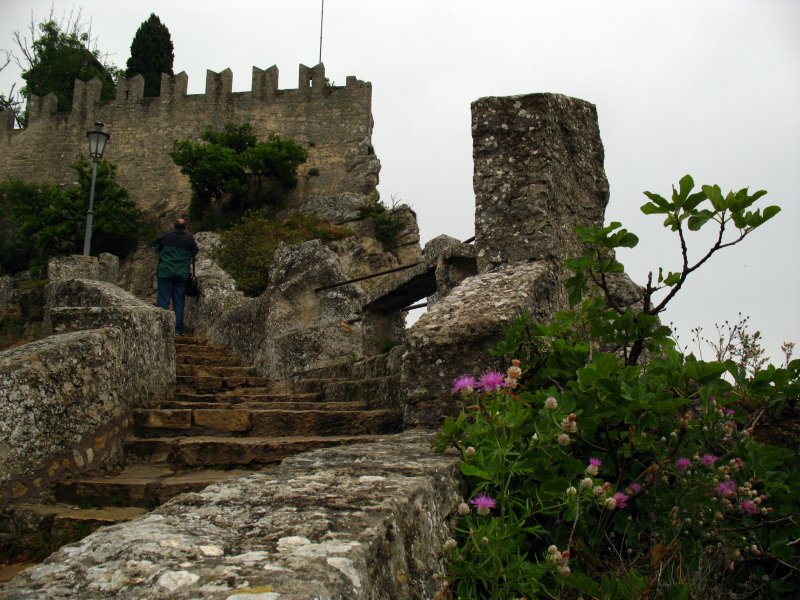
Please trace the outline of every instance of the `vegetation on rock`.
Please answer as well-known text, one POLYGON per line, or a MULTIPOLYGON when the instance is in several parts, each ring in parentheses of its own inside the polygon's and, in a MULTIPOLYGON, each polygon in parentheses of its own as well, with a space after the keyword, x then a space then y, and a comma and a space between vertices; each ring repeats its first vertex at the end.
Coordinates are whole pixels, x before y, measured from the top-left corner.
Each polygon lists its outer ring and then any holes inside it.
POLYGON ((214 228, 239 217, 249 210, 280 203, 287 192, 297 185, 297 167, 307 160, 307 150, 292 140, 272 132, 265 141, 258 141, 251 125, 226 124, 221 130, 209 126, 201 136, 201 143, 184 140, 174 142, 171 156, 173 160, 189 178, 192 189, 190 213, 196 227, 214 228))
POLYGON ((138 74, 144 76, 144 97, 159 96, 162 72, 173 76, 174 49, 169 30, 154 13, 149 18, 140 25, 133 39, 131 46, 131 55, 127 62, 126 77, 130 78, 138 74))
POLYGON ((405 228, 406 224, 400 215, 398 203, 393 197, 392 207, 388 207, 383 203, 377 199, 361 209, 361 214, 362 218, 368 218, 372 219, 375 229, 375 237, 385 245, 391 245, 395 243, 399 235, 405 228))
POLYGON ((221 233, 221 243, 215 252, 215 258, 223 269, 234 278, 239 289, 248 296, 257 296, 264 292, 268 284, 268 273, 276 250, 281 244, 291 245, 314 239, 326 241, 347 237, 350 232, 316 219, 298 214, 292 215, 285 219, 277 221, 262 213, 252 212, 246 215, 233 227, 221 233))
POLYGON ((687 279, 718 250, 738 242, 778 212, 777 206, 753 211, 752 204, 764 193, 732 192, 723 196, 716 185, 692 193, 694 182, 687 175, 669 200, 652 193, 642 209, 647 214, 665 214, 665 225, 678 235, 683 262, 679 270, 648 279, 639 307, 621 307, 611 290, 610 279, 623 268, 614 255, 615 248, 636 246, 638 239, 615 223, 605 228, 579 230, 587 253, 566 263, 575 274, 567 284, 573 310, 558 313, 551 323, 539 324, 524 315, 513 324, 493 353, 512 361, 507 373, 486 372, 478 380, 467 374, 454 382, 453 390, 464 402, 460 415, 446 419, 438 448, 455 447, 462 453, 461 470, 469 486, 468 500, 459 507, 454 536, 443 548, 449 565, 449 586, 439 593, 464 598, 650 598, 792 597, 800 591, 798 565, 800 460, 796 442, 785 448, 757 441, 761 416, 797 408, 800 391, 800 360, 787 360, 783 367, 756 365, 748 370, 734 354, 709 363, 676 350, 670 331, 657 318, 687 279), (699 262, 688 262, 686 234, 710 223, 718 225, 716 240, 699 262))

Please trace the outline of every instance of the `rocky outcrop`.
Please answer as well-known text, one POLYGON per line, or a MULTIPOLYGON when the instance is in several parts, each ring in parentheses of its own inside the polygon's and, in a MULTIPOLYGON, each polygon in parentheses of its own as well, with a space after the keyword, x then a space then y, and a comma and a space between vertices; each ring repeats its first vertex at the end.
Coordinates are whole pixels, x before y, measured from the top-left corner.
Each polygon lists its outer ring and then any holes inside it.
POLYGON ((269 285, 264 295, 266 311, 266 327, 271 333, 255 358, 257 368, 268 375, 283 378, 295 376, 350 360, 361 355, 362 349, 361 331, 356 321, 364 293, 354 285, 349 284, 322 291, 316 289, 345 279, 336 255, 317 239, 300 244, 280 247, 276 252, 269 274, 269 285))
POLYGON ((505 371, 509 366, 491 360, 489 351, 501 338, 503 328, 509 326, 517 315, 527 311, 538 321, 547 320, 559 307, 554 289, 555 277, 547 262, 541 262, 510 265, 495 271, 467 278, 448 295, 431 307, 408 331, 402 369, 403 396, 406 402, 405 426, 410 427, 439 427, 443 416, 456 414, 459 408, 458 401, 450 392, 452 381, 462 374, 478 374, 493 367, 505 371))
POLYGON ((608 197, 608 186, 603 167, 603 149, 594 105, 581 100, 553 94, 533 94, 522 96, 483 98, 472 103, 474 186, 476 196, 475 243, 478 275, 468 278, 452 289, 447 271, 437 272, 437 287, 453 290, 434 304, 408 332, 402 379, 407 402, 406 425, 437 426, 443 416, 458 409, 449 392, 450 382, 459 375, 487 366, 488 350, 500 340, 503 327, 509 325, 515 317, 528 310, 537 321, 548 321, 556 311, 568 307, 564 282, 569 274, 563 265, 566 258, 583 254, 583 248, 573 229, 577 226, 601 226, 608 197))
POLYGON ((445 572, 439 550, 449 534, 446 522, 460 501, 458 459, 455 454, 437 455, 430 451, 433 435, 417 431, 391 436, 375 443, 319 450, 285 460, 277 471, 250 475, 175 498, 144 518, 104 529, 56 552, 45 563, 25 572, 0 590, 0 599, 47 598, 186 599, 190 598, 283 600, 392 598, 400 600, 433 597, 438 587, 434 576, 445 572))

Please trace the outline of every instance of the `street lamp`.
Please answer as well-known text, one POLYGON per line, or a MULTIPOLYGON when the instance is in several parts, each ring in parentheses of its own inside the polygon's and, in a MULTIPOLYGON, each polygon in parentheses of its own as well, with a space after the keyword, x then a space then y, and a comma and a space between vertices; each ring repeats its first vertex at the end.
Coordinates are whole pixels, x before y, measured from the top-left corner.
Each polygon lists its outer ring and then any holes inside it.
POLYGON ((87 213, 83 254, 85 256, 90 256, 90 249, 92 233, 94 195, 96 177, 97 163, 102 157, 105 148, 110 138, 110 134, 103 132, 104 123, 100 122, 95 122, 95 129, 87 132, 87 136, 89 143, 89 153, 92 160, 92 175, 90 189, 89 207, 87 213))

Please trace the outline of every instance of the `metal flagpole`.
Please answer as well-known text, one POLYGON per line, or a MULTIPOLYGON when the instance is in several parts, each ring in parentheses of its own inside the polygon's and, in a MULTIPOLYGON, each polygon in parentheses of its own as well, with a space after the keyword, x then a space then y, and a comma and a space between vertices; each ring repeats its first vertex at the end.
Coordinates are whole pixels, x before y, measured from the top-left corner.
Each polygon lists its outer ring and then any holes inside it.
POLYGON ((319 59, 318 64, 322 63, 321 56, 322 58, 322 43, 323 29, 324 7, 324 0, 321 0, 321 8, 320 31, 320 38, 319 59))

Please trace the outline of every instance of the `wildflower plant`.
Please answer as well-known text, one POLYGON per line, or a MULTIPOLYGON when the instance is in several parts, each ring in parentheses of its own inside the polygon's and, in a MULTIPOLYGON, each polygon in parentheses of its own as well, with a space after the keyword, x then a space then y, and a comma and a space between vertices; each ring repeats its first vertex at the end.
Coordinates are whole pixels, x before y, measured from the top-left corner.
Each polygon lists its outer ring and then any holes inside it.
POLYGON ((789 362, 782 368, 768 366, 747 379, 729 376, 741 372, 735 360, 706 362, 674 350, 670 328, 662 326, 657 318, 690 274, 720 249, 738 242, 779 211, 776 206, 754 211, 750 206, 764 193, 743 190, 723 196, 715 185, 693 193, 694 183, 687 175, 669 200, 648 192, 644 213, 666 215, 665 225, 679 235, 682 268, 648 281, 639 306, 623 307, 613 295, 610 280, 623 269, 614 257, 614 248, 636 246, 636 237, 617 225, 578 233, 587 245, 585 256, 566 262, 576 275, 567 283, 573 310, 560 313, 549 323, 539 324, 522 315, 492 352, 513 361, 505 375, 495 372, 459 378, 452 388, 463 404, 459 416, 446 418, 437 448, 457 447, 462 453, 461 471, 470 491, 454 517, 455 540, 444 550, 449 568, 450 591, 458 598, 668 598, 778 597, 800 593, 798 550, 800 535, 800 465, 796 448, 775 447, 757 440, 759 414, 750 411, 752 397, 796 405, 800 389, 800 361, 789 362), (717 241, 697 264, 688 263, 686 235, 710 223, 719 225, 717 241), (731 240, 722 234, 733 229, 731 240))

